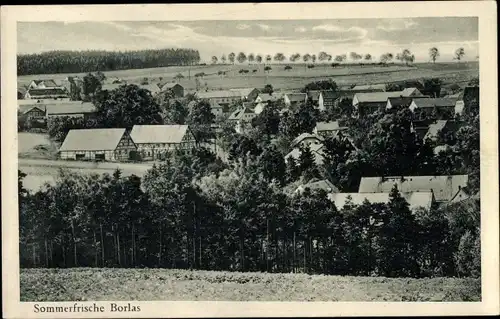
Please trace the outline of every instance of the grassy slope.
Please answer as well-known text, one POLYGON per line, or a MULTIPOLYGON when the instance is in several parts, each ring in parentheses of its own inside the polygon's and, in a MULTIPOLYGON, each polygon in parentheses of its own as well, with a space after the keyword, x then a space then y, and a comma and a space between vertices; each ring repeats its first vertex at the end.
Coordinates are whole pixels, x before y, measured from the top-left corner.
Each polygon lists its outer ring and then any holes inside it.
POLYGON ((479 301, 481 292, 479 279, 436 278, 426 279, 332 276, 297 274, 231 273, 225 272, 152 269, 104 269, 79 268, 75 269, 21 269, 21 301, 73 301, 84 300, 88 301, 131 300, 211 300, 246 301, 479 301))
MULTIPOLYGON (((201 79, 201 84, 204 88, 206 82, 209 89, 221 89, 247 87, 262 87, 266 84, 272 84, 274 88, 285 89, 297 89, 314 80, 333 78, 338 84, 360 84, 381 83, 426 77, 444 77, 448 82, 465 81, 479 74, 479 66, 475 61, 468 63, 454 63, 416 64, 414 68, 397 65, 387 67, 373 66, 350 66, 333 68, 328 64, 317 64, 314 69, 307 69, 301 64, 293 65, 293 69, 289 71, 284 71, 284 65, 272 65, 273 70, 267 75, 263 70, 263 65, 218 65, 196 66, 191 68, 191 79, 188 79, 188 67, 168 67, 144 69, 135 69, 104 72, 108 78, 119 77, 131 83, 139 83, 145 76, 153 83, 159 82, 159 78, 170 81, 176 74, 181 73, 186 77, 179 82, 189 90, 194 90, 196 86, 194 74, 202 72, 208 75, 201 79), (255 74, 239 75, 239 69, 258 70, 255 74), (216 74, 220 70, 228 71, 228 75, 222 78, 216 74)), ((70 74, 49 74, 45 75, 30 75, 18 77, 18 85, 26 85, 34 78, 53 78, 60 81, 70 74)))

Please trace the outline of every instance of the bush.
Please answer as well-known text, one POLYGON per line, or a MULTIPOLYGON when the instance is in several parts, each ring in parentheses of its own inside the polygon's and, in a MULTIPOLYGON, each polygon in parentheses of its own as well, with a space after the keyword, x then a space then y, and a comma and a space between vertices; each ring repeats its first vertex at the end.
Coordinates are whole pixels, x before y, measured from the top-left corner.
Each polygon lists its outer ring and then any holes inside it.
POLYGON ((266 71, 269 71, 273 69, 269 66, 267 66, 263 69, 266 71))
POLYGON ((313 65, 309 65, 306 67, 310 69, 316 67, 313 65))
POLYGON ((251 71, 253 72, 251 73, 255 73, 259 70, 255 69, 251 71))
POLYGON ((340 65, 339 63, 332 63, 331 66, 335 68, 336 67, 340 65))
POLYGON ((454 255, 457 271, 461 276, 467 276, 480 277, 480 236, 474 236, 470 231, 466 231, 464 235, 460 239, 460 241, 458 249, 454 255))
POLYGON ((285 66, 284 70, 291 70, 292 68, 292 67, 288 65, 286 66, 285 66))

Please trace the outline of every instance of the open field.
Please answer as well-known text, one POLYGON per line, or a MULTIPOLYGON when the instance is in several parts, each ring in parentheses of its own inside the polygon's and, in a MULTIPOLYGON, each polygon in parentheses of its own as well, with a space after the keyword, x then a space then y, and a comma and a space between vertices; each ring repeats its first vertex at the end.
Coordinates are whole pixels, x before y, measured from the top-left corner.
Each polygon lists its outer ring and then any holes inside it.
POLYGON ((434 278, 428 279, 335 276, 296 274, 241 273, 158 269, 125 269, 75 268, 73 269, 21 269, 20 278, 21 301, 115 301, 127 300, 144 301, 148 300, 247 301, 462 301, 481 301, 480 279, 434 278))
MULTIPOLYGON (((467 62, 465 63, 438 63, 434 64, 428 63, 407 67, 403 65, 393 65, 386 67, 374 65, 359 66, 354 65, 332 68, 330 64, 316 64, 316 68, 308 69, 302 64, 291 64, 293 69, 288 71, 283 70, 286 63, 280 64, 271 64, 273 70, 266 74, 264 70, 264 65, 214 65, 185 67, 169 67, 112 71, 104 72, 108 78, 119 77, 130 83, 138 83, 146 76, 152 84, 160 81, 160 77, 170 82, 176 74, 181 73, 185 78, 178 82, 188 90, 195 90, 196 86, 194 74, 203 72, 207 75, 200 79, 201 86, 205 88, 205 82, 209 89, 221 89, 251 87, 261 87, 271 83, 275 89, 297 89, 302 88, 311 81, 323 79, 332 79, 340 85, 359 84, 371 84, 392 82, 429 77, 440 77, 447 83, 466 82, 471 78, 479 75, 479 64, 475 62, 467 62), (247 69, 251 72, 244 75, 237 73, 241 69, 247 69), (223 77, 217 75, 217 71, 227 71, 227 75, 223 77), (191 79, 187 78, 190 72, 191 79), (255 69, 257 73, 251 73, 255 69)), ((48 74, 46 75, 28 75, 18 77, 18 85, 27 85, 33 78, 53 78, 59 81, 72 74, 48 74)))

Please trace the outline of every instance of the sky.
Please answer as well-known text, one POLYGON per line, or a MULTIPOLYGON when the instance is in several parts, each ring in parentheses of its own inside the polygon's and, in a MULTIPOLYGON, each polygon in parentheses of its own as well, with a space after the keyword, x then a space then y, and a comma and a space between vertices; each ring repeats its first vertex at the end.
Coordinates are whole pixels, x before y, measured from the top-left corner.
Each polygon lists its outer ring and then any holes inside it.
POLYGON ((313 20, 257 20, 245 21, 223 20, 199 21, 129 21, 43 22, 17 22, 17 53, 35 53, 53 50, 124 50, 174 48, 190 48, 199 50, 202 60, 207 61, 214 55, 220 59, 222 54, 243 52, 266 55, 281 52, 287 57, 294 53, 303 53, 318 54, 321 50, 333 55, 348 54, 353 51, 363 55, 368 53, 377 59, 382 54, 388 52, 395 54, 407 48, 415 55, 416 62, 429 62, 428 48, 437 47, 440 52, 439 62, 452 61, 454 50, 463 46, 466 54, 463 60, 475 60, 479 53, 478 32, 478 19, 474 17, 431 17, 429 18, 313 20))

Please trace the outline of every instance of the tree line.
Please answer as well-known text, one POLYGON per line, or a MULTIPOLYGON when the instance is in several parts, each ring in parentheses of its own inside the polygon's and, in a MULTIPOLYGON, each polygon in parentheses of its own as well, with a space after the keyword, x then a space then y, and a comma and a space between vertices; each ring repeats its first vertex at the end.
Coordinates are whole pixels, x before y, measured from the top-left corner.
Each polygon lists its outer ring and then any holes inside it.
POLYGON ((26 191, 22 184, 23 173, 19 174, 20 229, 20 259, 22 267, 151 267, 241 271, 294 272, 345 275, 377 275, 393 277, 479 276, 479 223, 477 217, 459 209, 422 209, 412 214, 407 203, 396 188, 392 189, 389 204, 369 203, 355 205, 348 199, 342 207, 336 207, 328 198, 325 190, 290 192, 267 179, 261 162, 267 160, 262 156, 241 160, 230 166, 216 160, 214 154, 204 149, 198 149, 193 154, 173 153, 162 163, 149 170, 143 179, 136 176, 123 176, 119 170, 109 174, 87 176, 61 171, 55 184, 33 194, 26 191))
MULTIPOLYGON (((215 64, 219 63, 224 64, 229 63, 234 65, 236 61, 241 64, 247 62, 250 64, 255 63, 259 64, 263 62, 270 63, 273 61, 280 63, 288 59, 286 55, 280 52, 273 55, 269 54, 265 55, 251 53, 247 54, 243 52, 236 53, 232 52, 227 55, 223 54, 220 58, 215 55, 211 57, 211 63, 215 64)), ((333 60, 337 63, 345 63, 348 57, 347 54, 332 55, 322 50, 318 55, 309 53, 302 54, 298 53, 291 54, 288 58, 289 62, 300 62, 301 60, 305 63, 313 62, 313 65, 316 61, 323 62, 329 62, 333 60)), ((415 61, 415 57, 409 49, 404 49, 402 52, 395 54, 389 52, 382 54, 379 58, 380 63, 388 63, 392 62, 394 58, 402 63, 407 65, 415 61)), ((349 58, 354 63, 372 63, 375 58, 370 54, 360 54, 356 52, 349 52, 349 58)), ((434 63, 440 55, 440 50, 436 47, 429 48, 429 57, 434 63)), ((459 62, 465 55, 465 51, 462 46, 454 51, 453 59, 459 62)))
POLYGON ((198 50, 188 49, 159 49, 155 50, 115 51, 52 51, 33 54, 17 54, 17 75, 43 74, 70 73, 80 73, 96 71, 105 71, 148 68, 189 65, 198 64, 200 61, 200 56, 198 50))

